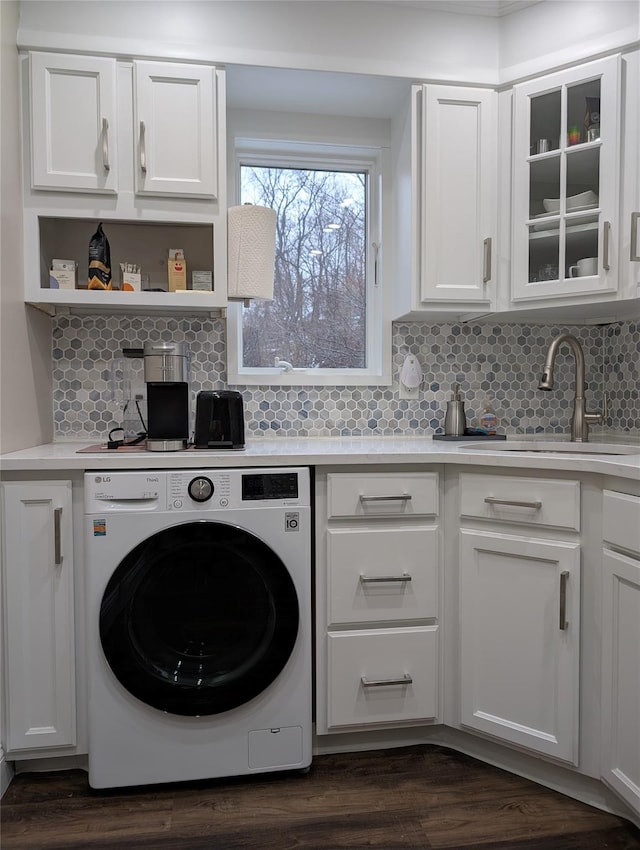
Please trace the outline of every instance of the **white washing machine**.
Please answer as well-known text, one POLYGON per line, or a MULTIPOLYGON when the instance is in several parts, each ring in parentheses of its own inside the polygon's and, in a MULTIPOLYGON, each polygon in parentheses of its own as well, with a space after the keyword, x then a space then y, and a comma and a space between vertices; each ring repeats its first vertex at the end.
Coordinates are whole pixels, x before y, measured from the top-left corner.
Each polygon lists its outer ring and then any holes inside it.
POLYGON ((308 767, 311 762, 311 520, 309 470, 305 468, 255 468, 137 472, 85 473, 85 512, 88 656, 89 784, 99 788, 188 780, 308 767))

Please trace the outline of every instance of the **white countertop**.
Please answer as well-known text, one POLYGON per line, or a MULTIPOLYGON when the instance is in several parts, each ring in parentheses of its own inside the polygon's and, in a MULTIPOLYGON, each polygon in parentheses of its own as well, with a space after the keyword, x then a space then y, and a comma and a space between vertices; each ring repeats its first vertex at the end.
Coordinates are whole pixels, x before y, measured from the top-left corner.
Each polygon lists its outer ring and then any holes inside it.
MULTIPOLYGON (((312 466, 415 463, 470 465, 598 473, 640 480, 640 440, 614 442, 638 447, 638 453, 629 455, 593 454, 561 454, 536 451, 523 453, 500 450, 504 442, 485 442, 483 450, 469 450, 470 441, 454 442, 434 440, 430 437, 401 437, 374 436, 355 438, 313 437, 290 439, 286 438, 248 439, 245 450, 192 450, 173 452, 117 452, 78 453, 80 449, 89 447, 92 443, 56 442, 0 455, 1 472, 112 470, 236 467, 289 465, 312 466)), ((566 437, 523 437, 515 434, 506 441, 534 441, 538 450, 542 441, 569 443, 566 437)), ((591 451, 604 438, 594 437, 589 445, 591 451)), ((605 451, 614 441, 609 438, 602 447, 605 451)), ((576 444, 569 444, 569 448, 576 448, 576 444)))

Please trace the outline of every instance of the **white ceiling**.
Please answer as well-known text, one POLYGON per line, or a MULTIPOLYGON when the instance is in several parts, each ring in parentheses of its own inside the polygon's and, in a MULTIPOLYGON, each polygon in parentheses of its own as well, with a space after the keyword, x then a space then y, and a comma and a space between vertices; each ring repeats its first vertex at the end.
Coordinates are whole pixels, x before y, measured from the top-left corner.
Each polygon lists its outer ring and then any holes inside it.
POLYGON ((503 16, 543 1, 544 0, 374 0, 374 2, 389 2, 419 9, 435 11, 444 11, 465 14, 472 14, 496 17, 503 16))

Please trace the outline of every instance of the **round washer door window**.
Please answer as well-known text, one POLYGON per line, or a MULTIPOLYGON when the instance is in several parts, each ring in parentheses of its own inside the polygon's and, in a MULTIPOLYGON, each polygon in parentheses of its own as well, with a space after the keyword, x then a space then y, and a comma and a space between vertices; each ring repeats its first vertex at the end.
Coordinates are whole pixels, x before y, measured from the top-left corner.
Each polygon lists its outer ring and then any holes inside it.
POLYGON ((116 568, 103 594, 99 620, 100 638, 105 656, 115 676, 130 693, 148 705, 172 714, 191 716, 215 715, 246 703, 266 689, 282 671, 295 645, 299 621, 299 608, 295 586, 282 560, 261 540, 245 530, 219 522, 200 521, 187 523, 160 531, 133 549, 116 568))

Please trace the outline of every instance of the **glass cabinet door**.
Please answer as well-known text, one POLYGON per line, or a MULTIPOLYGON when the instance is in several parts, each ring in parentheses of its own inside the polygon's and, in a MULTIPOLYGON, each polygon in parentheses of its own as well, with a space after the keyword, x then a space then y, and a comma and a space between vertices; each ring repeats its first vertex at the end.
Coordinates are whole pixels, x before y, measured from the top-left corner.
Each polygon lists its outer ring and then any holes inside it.
POLYGON ((616 218, 619 152, 619 57, 614 57, 517 86, 515 92, 514 125, 514 192, 512 292, 514 300, 568 296, 614 290, 612 230, 616 218))

